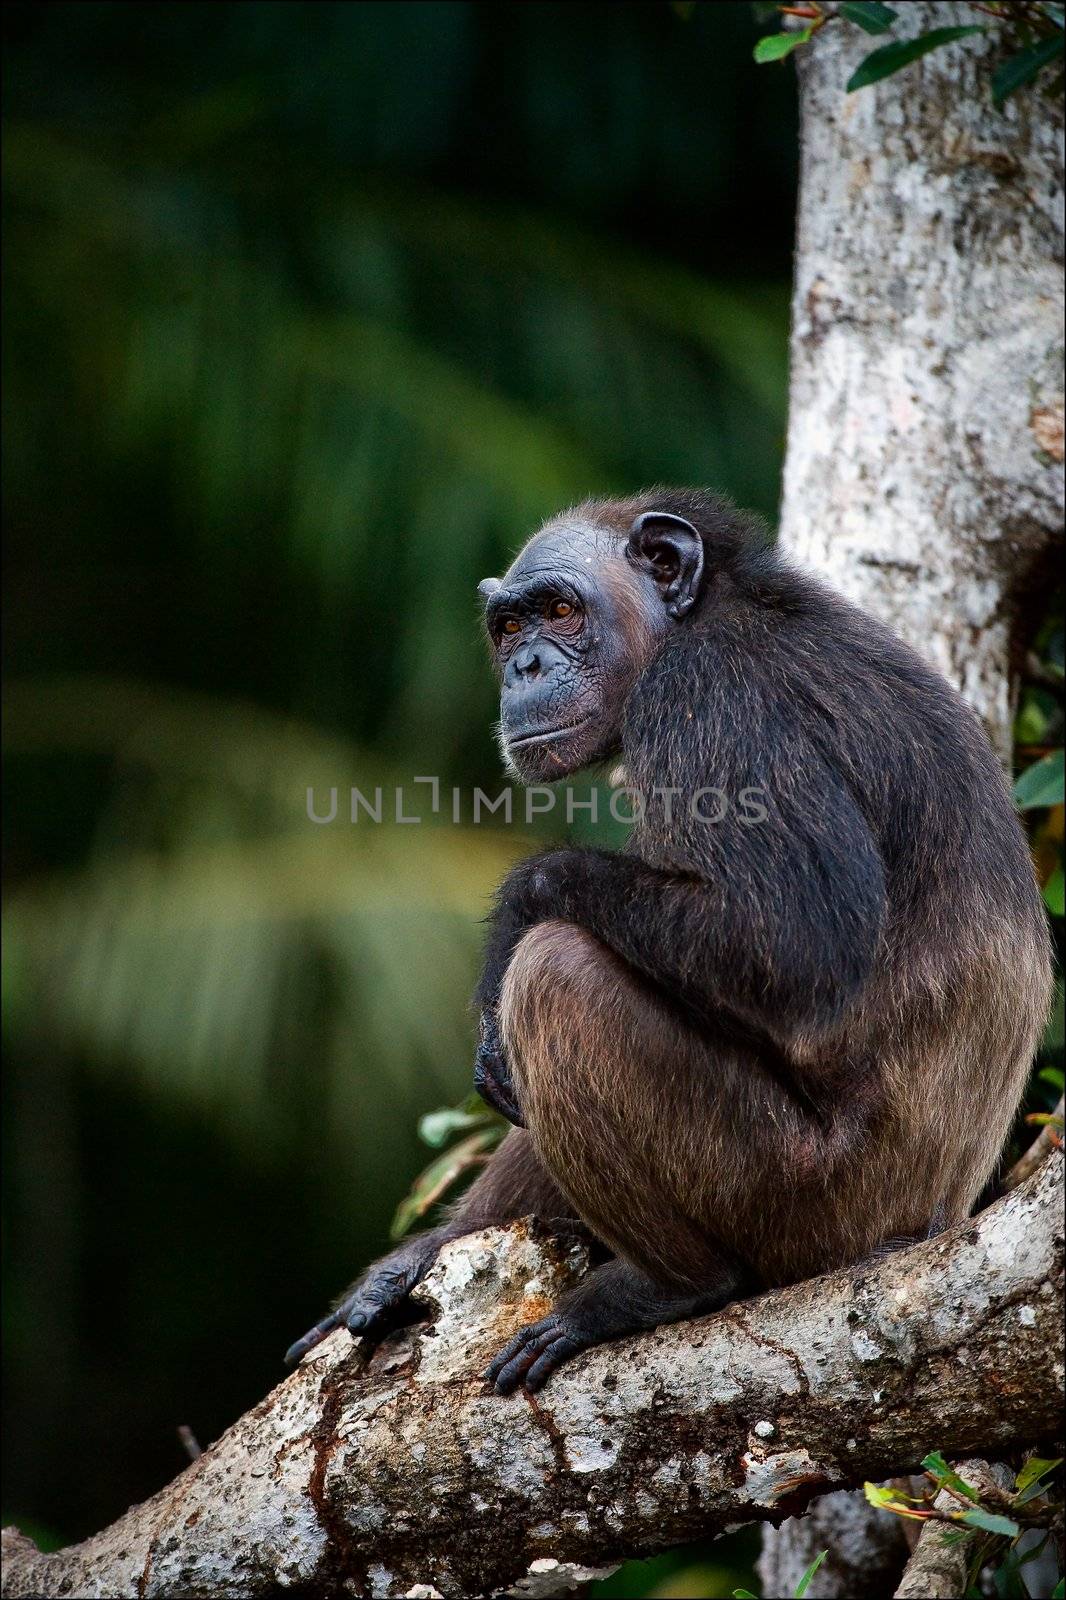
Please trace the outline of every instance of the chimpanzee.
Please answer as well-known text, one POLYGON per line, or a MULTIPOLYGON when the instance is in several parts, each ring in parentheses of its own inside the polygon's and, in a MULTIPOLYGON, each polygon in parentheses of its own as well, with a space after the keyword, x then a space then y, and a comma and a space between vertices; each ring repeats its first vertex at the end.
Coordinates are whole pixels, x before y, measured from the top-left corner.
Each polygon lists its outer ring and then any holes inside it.
POLYGON ((479 585, 501 689, 500 737, 507 762, 524 781, 541 783, 619 755, 640 808, 625 849, 555 848, 518 864, 498 891, 480 985, 476 1085, 515 1125, 450 1219, 380 1260, 289 1354, 295 1360, 336 1326, 375 1336, 411 1316, 405 1300, 447 1239, 529 1213, 582 1222, 607 1258, 500 1352, 485 1374, 499 1392, 537 1388, 564 1359, 605 1339, 720 1308, 732 1298, 863 1260, 888 1240, 912 1240, 964 1220, 998 1161, 1050 1002, 1050 943, 1034 872, 1002 772, 978 719, 946 681, 880 623, 787 562, 750 519, 708 492, 655 489, 628 501, 587 502, 553 519, 530 540, 503 578, 479 585))

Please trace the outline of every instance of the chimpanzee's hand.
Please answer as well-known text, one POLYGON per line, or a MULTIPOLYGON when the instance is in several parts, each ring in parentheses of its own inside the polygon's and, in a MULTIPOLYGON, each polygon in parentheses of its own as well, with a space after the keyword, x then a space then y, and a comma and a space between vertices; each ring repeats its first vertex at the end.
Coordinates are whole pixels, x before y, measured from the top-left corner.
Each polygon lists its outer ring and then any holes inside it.
POLYGON ((376 1263, 351 1287, 333 1310, 286 1351, 285 1364, 292 1365, 336 1328, 345 1327, 355 1338, 368 1337, 378 1340, 393 1329, 418 1320, 427 1314, 408 1299, 410 1292, 430 1269, 442 1244, 455 1235, 446 1225, 410 1239, 376 1263))
POLYGON ((521 862, 514 868, 505 883, 505 893, 510 890, 525 908, 528 925, 549 917, 566 917, 568 896, 573 889, 579 886, 594 852, 572 847, 562 847, 544 851, 521 862))
POLYGON ((525 1127, 525 1121, 518 1103, 518 1098, 506 1058, 496 1012, 491 1008, 484 1008, 481 1013, 479 1028, 479 1041, 475 1056, 474 1071, 474 1085, 477 1092, 492 1106, 517 1127, 525 1127))

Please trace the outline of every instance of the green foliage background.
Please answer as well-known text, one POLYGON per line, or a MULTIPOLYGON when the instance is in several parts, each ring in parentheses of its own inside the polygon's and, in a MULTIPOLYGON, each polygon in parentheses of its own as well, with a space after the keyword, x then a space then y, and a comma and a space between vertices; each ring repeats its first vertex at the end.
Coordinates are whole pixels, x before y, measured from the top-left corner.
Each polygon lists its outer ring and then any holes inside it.
POLYGON ((418 1114, 466 1092, 473 1036, 467 1007, 489 888, 530 836, 524 828, 313 826, 305 790, 390 785, 423 773, 497 793, 493 684, 481 644, 475 590, 545 514, 589 493, 667 481, 713 483, 772 517, 782 453, 796 126, 791 74, 755 71, 750 8, 727 3, 682 17, 666 4, 9 4, 5 17, 6 838, 5 991, 5 1517, 54 1542, 85 1535, 180 1469, 179 1423, 207 1443, 281 1376, 280 1353, 385 1241, 392 1211, 425 1157, 413 1133, 418 1114))

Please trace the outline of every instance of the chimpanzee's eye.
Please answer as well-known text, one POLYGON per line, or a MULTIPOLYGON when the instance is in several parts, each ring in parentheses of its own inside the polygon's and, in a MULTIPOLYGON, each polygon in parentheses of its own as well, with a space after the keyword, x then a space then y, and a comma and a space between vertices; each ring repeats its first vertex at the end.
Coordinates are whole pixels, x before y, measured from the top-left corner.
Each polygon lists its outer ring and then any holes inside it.
POLYGON ((520 631, 520 623, 516 618, 510 617, 503 622, 501 631, 505 634, 514 635, 520 631))
POLYGON ((570 603, 562 600, 558 600, 553 602, 549 610, 550 617, 554 619, 565 619, 573 614, 574 608, 570 603))

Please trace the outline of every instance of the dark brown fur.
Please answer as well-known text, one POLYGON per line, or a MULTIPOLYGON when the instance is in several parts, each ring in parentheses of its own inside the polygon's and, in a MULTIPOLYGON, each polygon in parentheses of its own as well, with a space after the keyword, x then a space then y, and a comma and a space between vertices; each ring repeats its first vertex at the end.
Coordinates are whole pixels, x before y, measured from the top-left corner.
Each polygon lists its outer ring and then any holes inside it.
POLYGON ((502 1353, 489 1371, 500 1389, 539 1384, 559 1361, 604 1337, 715 1307, 751 1284, 782 1284, 866 1258, 885 1243, 963 1221, 995 1168, 1048 1010, 1051 975, 1048 932, 1030 861, 1003 775, 977 719, 951 687, 887 630, 820 584, 789 569, 748 520, 708 494, 660 490, 627 502, 589 503, 552 520, 501 579, 482 586, 503 689, 501 735, 507 759, 526 780, 543 781, 621 753, 629 780, 650 802, 623 852, 560 849, 519 864, 499 891, 478 997, 485 1023, 476 1072, 484 1092, 526 1127, 513 1131, 448 1224, 378 1264, 326 1324, 382 1325, 446 1237, 528 1212, 579 1217, 615 1257, 502 1353), (695 819, 688 802, 703 786, 723 789, 732 808, 714 825, 695 819), (738 814, 737 798, 753 790, 765 797, 765 817, 753 828, 738 814))
MULTIPOLYGON (((515 941, 501 990, 502 1035, 534 1148, 577 1212, 616 1251, 661 1278, 696 1284, 719 1243, 737 1255, 766 1283, 785 1282, 863 1258, 890 1236, 923 1236, 934 1214, 951 1224, 964 1218, 993 1171, 1018 1103, 1050 1000, 1049 941, 1020 831, 987 739, 960 697, 884 629, 820 586, 789 572, 744 521, 699 497, 658 493, 629 502, 585 505, 547 525, 546 536, 613 533, 620 553, 633 518, 656 506, 690 517, 705 538, 707 571, 698 609, 665 645, 646 627, 644 678, 631 695, 622 748, 629 779, 643 791, 764 776, 800 810, 819 800, 788 762, 747 762, 743 745, 773 738, 779 706, 817 728, 815 747, 856 800, 886 868, 886 902, 875 955, 845 1004, 802 1016, 742 1004, 733 1017, 695 1016, 632 960, 630 930, 604 944, 605 912, 539 921, 515 941), (732 672, 737 702, 762 709, 767 727, 729 725, 729 683, 716 697, 708 687, 732 672), (714 656, 710 669, 691 667, 703 639, 714 656), (744 1039, 744 1022, 756 1024, 756 1042, 744 1039)), ((758 869, 763 884, 738 894, 747 945, 786 963, 794 953, 762 931, 784 916, 776 880, 793 842, 774 819, 747 860, 709 844, 681 807, 671 825, 655 812, 636 826, 626 854, 668 872, 694 873, 711 884, 706 916, 715 916, 715 876, 758 869)), ((644 597, 632 568, 619 558, 604 573, 613 591, 628 583, 626 646, 630 661, 644 597)), ((729 1013, 729 966, 709 976, 729 1013)), ((648 939, 663 937, 651 912, 648 939)))

